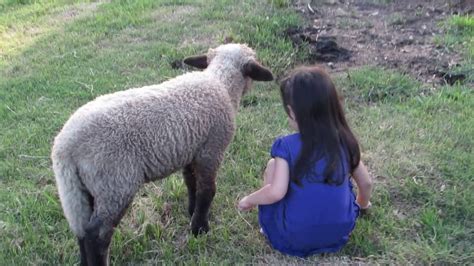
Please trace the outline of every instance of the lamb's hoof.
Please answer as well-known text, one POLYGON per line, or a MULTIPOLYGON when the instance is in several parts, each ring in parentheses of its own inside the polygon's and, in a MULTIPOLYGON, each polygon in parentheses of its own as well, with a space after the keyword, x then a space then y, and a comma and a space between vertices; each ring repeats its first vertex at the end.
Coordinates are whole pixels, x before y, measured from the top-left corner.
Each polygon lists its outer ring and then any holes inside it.
POLYGON ((209 227, 208 222, 203 222, 199 224, 191 224, 191 229, 192 233, 195 237, 201 234, 204 234, 208 232, 209 231, 209 227))

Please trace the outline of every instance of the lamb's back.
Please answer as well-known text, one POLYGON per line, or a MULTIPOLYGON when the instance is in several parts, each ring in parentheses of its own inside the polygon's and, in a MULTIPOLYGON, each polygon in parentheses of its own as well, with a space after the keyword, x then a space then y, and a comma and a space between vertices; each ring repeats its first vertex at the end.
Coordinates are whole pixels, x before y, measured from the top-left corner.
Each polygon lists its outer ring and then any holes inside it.
POLYGON ((211 129, 220 123, 231 123, 234 115, 226 89, 218 82, 201 73, 191 73, 161 84, 128 90, 102 96, 78 109, 67 122, 55 142, 55 147, 61 149, 77 163, 80 168, 87 168, 87 172, 105 172, 109 169, 128 167, 133 175, 136 171, 145 171, 145 178, 152 179, 168 175, 191 161, 196 151, 206 140, 211 129), (94 165, 98 161, 102 165, 94 165))

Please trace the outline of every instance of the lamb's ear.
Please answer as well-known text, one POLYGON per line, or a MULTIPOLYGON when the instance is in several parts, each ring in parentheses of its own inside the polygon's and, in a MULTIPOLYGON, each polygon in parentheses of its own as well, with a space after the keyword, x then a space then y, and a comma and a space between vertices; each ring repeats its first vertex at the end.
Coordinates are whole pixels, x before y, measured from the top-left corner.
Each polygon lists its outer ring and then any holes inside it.
POLYGON ((253 60, 251 60, 243 66, 243 70, 242 71, 244 75, 248 76, 254 80, 257 81, 271 81, 273 80, 273 76, 272 72, 268 69, 264 67, 257 62, 253 60))
POLYGON ((207 60, 207 55, 196 55, 198 56, 193 56, 185 58, 183 61, 185 64, 201 69, 203 69, 207 68, 208 65, 207 60))

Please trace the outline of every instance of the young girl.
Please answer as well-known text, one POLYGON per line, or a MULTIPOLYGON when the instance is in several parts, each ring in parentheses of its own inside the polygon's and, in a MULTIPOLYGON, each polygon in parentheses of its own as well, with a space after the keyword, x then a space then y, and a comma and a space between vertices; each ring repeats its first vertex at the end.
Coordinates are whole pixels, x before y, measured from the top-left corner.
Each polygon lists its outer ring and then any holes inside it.
POLYGON ((268 162, 264 175, 264 184, 261 189, 243 198, 238 204, 239 210, 249 210, 258 205, 260 225, 264 234, 274 248, 286 254, 303 257, 318 253, 335 252, 341 249, 347 242, 350 234, 353 229, 360 210, 369 208, 372 188, 372 182, 366 168, 360 159, 360 152, 358 143, 346 121, 337 92, 328 74, 318 67, 302 67, 296 69, 281 82, 281 93, 290 126, 299 133, 277 138, 271 149, 272 159, 268 162), (358 187, 357 199, 352 190, 351 176, 355 181, 358 187))

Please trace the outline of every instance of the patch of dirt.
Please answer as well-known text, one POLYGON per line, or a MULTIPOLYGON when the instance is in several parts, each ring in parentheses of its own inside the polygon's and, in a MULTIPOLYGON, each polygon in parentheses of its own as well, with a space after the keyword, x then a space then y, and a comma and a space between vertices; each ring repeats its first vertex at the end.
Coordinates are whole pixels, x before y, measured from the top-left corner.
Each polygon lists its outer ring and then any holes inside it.
POLYGON ((304 29, 296 28, 289 28, 286 33, 292 40, 294 44, 301 45, 308 42, 310 50, 310 60, 314 61, 331 62, 337 62, 349 60, 351 56, 351 52, 345 48, 341 47, 337 44, 335 36, 324 36, 319 34, 324 30, 321 28, 309 27, 304 29))
POLYGON ((397 69, 403 73, 407 73, 426 83, 437 84, 452 84, 457 81, 463 81, 466 77, 465 73, 452 73, 453 68, 459 66, 463 59, 462 55, 453 51, 449 51, 444 47, 436 44, 434 39, 443 34, 440 23, 452 14, 474 12, 474 0, 454 0, 450 1, 434 0, 430 1, 418 0, 398 0, 388 1, 366 0, 298 0, 294 2, 295 8, 300 11, 310 24, 305 27, 287 29, 285 33, 290 37, 296 46, 307 44, 310 48, 310 54, 309 63, 326 63, 333 72, 344 72, 351 68, 366 65, 375 65, 390 68, 397 69))

